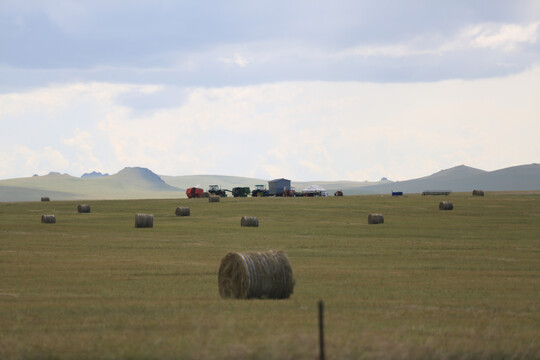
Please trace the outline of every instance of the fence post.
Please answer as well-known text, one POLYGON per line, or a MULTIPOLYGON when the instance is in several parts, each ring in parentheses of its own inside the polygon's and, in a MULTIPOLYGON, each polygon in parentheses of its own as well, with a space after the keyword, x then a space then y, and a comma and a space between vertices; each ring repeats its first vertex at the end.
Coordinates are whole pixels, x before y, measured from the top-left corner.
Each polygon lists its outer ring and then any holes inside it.
POLYGON ((319 340, 320 356, 320 360, 325 360, 325 356, 324 335, 324 319, 323 312, 324 308, 323 301, 319 299, 318 306, 319 330, 319 340))

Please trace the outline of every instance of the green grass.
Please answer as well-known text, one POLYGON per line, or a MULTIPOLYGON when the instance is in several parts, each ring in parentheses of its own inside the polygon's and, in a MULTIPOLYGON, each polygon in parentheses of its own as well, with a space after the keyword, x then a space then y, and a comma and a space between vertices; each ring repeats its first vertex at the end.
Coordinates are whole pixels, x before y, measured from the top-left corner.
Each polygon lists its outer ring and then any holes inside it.
POLYGON ((228 198, 214 204, 205 199, 90 201, 91 214, 78 214, 76 201, 0 203, 0 359, 126 358, 137 359, 200 359, 313 359, 318 357, 317 300, 325 300, 327 359, 367 358, 500 359, 540 358, 540 194, 488 193, 483 198, 462 194, 440 197, 348 196, 341 198, 228 198), (294 293, 288 300, 223 300, 218 295, 217 274, 221 258, 230 251, 285 250, 291 262, 296 282, 294 293), (134 229, 134 213, 154 213, 154 229, 134 229), (242 215, 259 217, 260 228, 240 228, 242 215), (372 212, 384 213, 384 225, 367 225, 367 215, 372 212), (41 214, 56 214, 57 224, 40 224, 41 214), (176 206, 190 206, 190 217, 175 217, 176 206), (454 211, 438 211, 440 200, 453 201, 454 211))

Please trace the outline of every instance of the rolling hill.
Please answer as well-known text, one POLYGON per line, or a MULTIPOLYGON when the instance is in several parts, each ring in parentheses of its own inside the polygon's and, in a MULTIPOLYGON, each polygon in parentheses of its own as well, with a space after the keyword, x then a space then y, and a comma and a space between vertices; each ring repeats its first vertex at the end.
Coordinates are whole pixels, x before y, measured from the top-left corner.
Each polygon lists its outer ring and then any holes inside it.
POLYGON ((0 201, 4 202, 11 201, 39 201, 42 196, 47 196, 54 200, 93 199, 127 199, 150 198, 172 198, 185 196, 185 191, 165 183, 158 175, 147 169, 134 167, 135 168, 125 168, 116 174, 102 177, 79 178, 68 175, 51 172, 47 175, 5 180, 0 181, 0 201))
MULTIPOLYGON (((96 199, 115 199, 184 198, 186 188, 198 185, 204 189, 213 184, 219 184, 223 190, 239 186, 247 186, 252 188, 257 184, 268 185, 268 180, 255 178, 215 175, 160 176, 148 169, 137 167, 127 167, 115 174, 107 176, 77 178, 67 174, 51 173, 47 175, 13 179, 0 180, 0 202, 25 201, 39 201, 40 197, 47 196, 53 200, 96 199)), ((345 195, 366 194, 387 194, 393 191, 402 191, 406 193, 420 193, 427 190, 446 190, 456 192, 467 192, 477 189, 488 191, 531 191, 540 190, 540 164, 531 164, 511 167, 494 171, 486 171, 462 165, 440 171, 428 176, 410 180, 397 182, 382 180, 377 182, 331 181, 291 182, 297 191, 314 184, 322 186, 331 194, 337 190, 343 190, 345 195)))
POLYGON ((531 164, 526 165, 516 166, 494 171, 486 171, 468 167, 463 165, 440 171, 432 175, 416 179, 395 182, 351 189, 351 193, 366 194, 373 193, 371 194, 389 193, 392 191, 402 191, 406 193, 419 193, 430 190, 447 190, 455 192, 467 192, 477 188, 486 191, 513 191, 540 190, 540 164, 531 164))

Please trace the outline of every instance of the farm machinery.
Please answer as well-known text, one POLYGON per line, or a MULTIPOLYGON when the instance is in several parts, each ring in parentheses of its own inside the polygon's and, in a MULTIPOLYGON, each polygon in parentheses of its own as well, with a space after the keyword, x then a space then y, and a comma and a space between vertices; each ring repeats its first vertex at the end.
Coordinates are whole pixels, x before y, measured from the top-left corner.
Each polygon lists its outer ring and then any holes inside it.
POLYGON ((296 192, 294 187, 286 186, 285 185, 283 192, 283 196, 286 197, 292 197, 299 196, 299 193, 296 192))
MULTIPOLYGON (((197 185, 197 186, 188 189, 186 192, 189 198, 196 198, 214 196, 227 197, 227 192, 231 193, 233 197, 263 197, 274 196, 278 197, 315 196, 327 196, 327 191, 319 186, 315 185, 310 186, 302 192, 296 192, 295 188, 291 186, 291 181, 287 179, 282 178, 269 181, 269 188, 261 184, 255 186, 255 188, 251 191, 250 187, 246 187, 240 186, 232 188, 232 191, 228 189, 223 189, 218 185, 210 185, 206 192, 197 185)), ((344 196, 341 190, 335 193, 336 196, 344 196)))
POLYGON ((216 185, 209 185, 208 193, 212 195, 216 195, 222 197, 227 197, 226 191, 231 192, 230 190, 226 189, 221 189, 220 186, 216 185))
POLYGON ((255 185, 255 189, 252 191, 251 196, 254 197, 264 197, 269 196, 269 192, 264 185, 255 185))
POLYGON ((204 192, 205 191, 201 188, 195 187, 191 187, 186 190, 186 194, 188 198, 201 198, 204 192))
POLYGON ((251 191, 249 187, 236 187, 232 189, 232 195, 235 197, 246 197, 251 194, 251 191))
POLYGON ((227 189, 221 189, 219 185, 209 185, 208 191, 205 192, 203 189, 198 187, 199 185, 186 189, 186 194, 188 198, 197 198, 208 197, 209 195, 213 195, 223 197, 227 197, 227 192, 229 192, 235 197, 246 197, 250 195, 251 191, 249 187, 235 187, 232 191, 227 189))

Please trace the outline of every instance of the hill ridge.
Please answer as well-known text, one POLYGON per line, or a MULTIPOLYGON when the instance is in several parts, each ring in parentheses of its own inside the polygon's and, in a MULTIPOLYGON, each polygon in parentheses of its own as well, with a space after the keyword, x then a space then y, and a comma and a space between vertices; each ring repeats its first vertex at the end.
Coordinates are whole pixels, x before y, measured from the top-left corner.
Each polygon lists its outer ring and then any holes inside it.
POLYGON ((460 166, 444 170, 448 176, 440 176, 445 173, 438 172, 432 175, 416 179, 396 182, 389 184, 375 185, 362 188, 360 193, 388 193, 392 191, 401 191, 409 193, 420 193, 427 190, 447 190, 457 192, 471 191, 474 189, 479 189, 491 191, 511 191, 540 190, 540 164, 532 164, 520 165, 492 171, 487 171, 466 167, 464 168, 460 166))
MULTIPOLYGON (((198 185, 205 189, 211 184, 218 184, 224 189, 231 189, 236 186, 247 186, 252 187, 257 184, 267 184, 268 179, 262 179, 224 175, 203 175, 159 176, 148 168, 138 167, 126 167, 114 175, 92 178, 81 178, 55 172, 46 175, 12 179, 0 180, 0 201, 39 201, 39 196, 55 195, 50 198, 57 200, 90 199, 128 199, 173 198, 185 197, 185 188, 198 185)), ((433 174, 420 178, 402 181, 380 181, 376 182, 358 181, 291 181, 298 190, 313 184, 321 185, 331 193, 337 190, 343 190, 345 195, 366 194, 387 194, 393 191, 402 191, 406 193, 420 193, 427 190, 447 190, 455 192, 471 191, 477 189, 488 191, 540 191, 540 163, 524 164, 491 171, 487 171, 461 165, 439 171, 433 174)))

